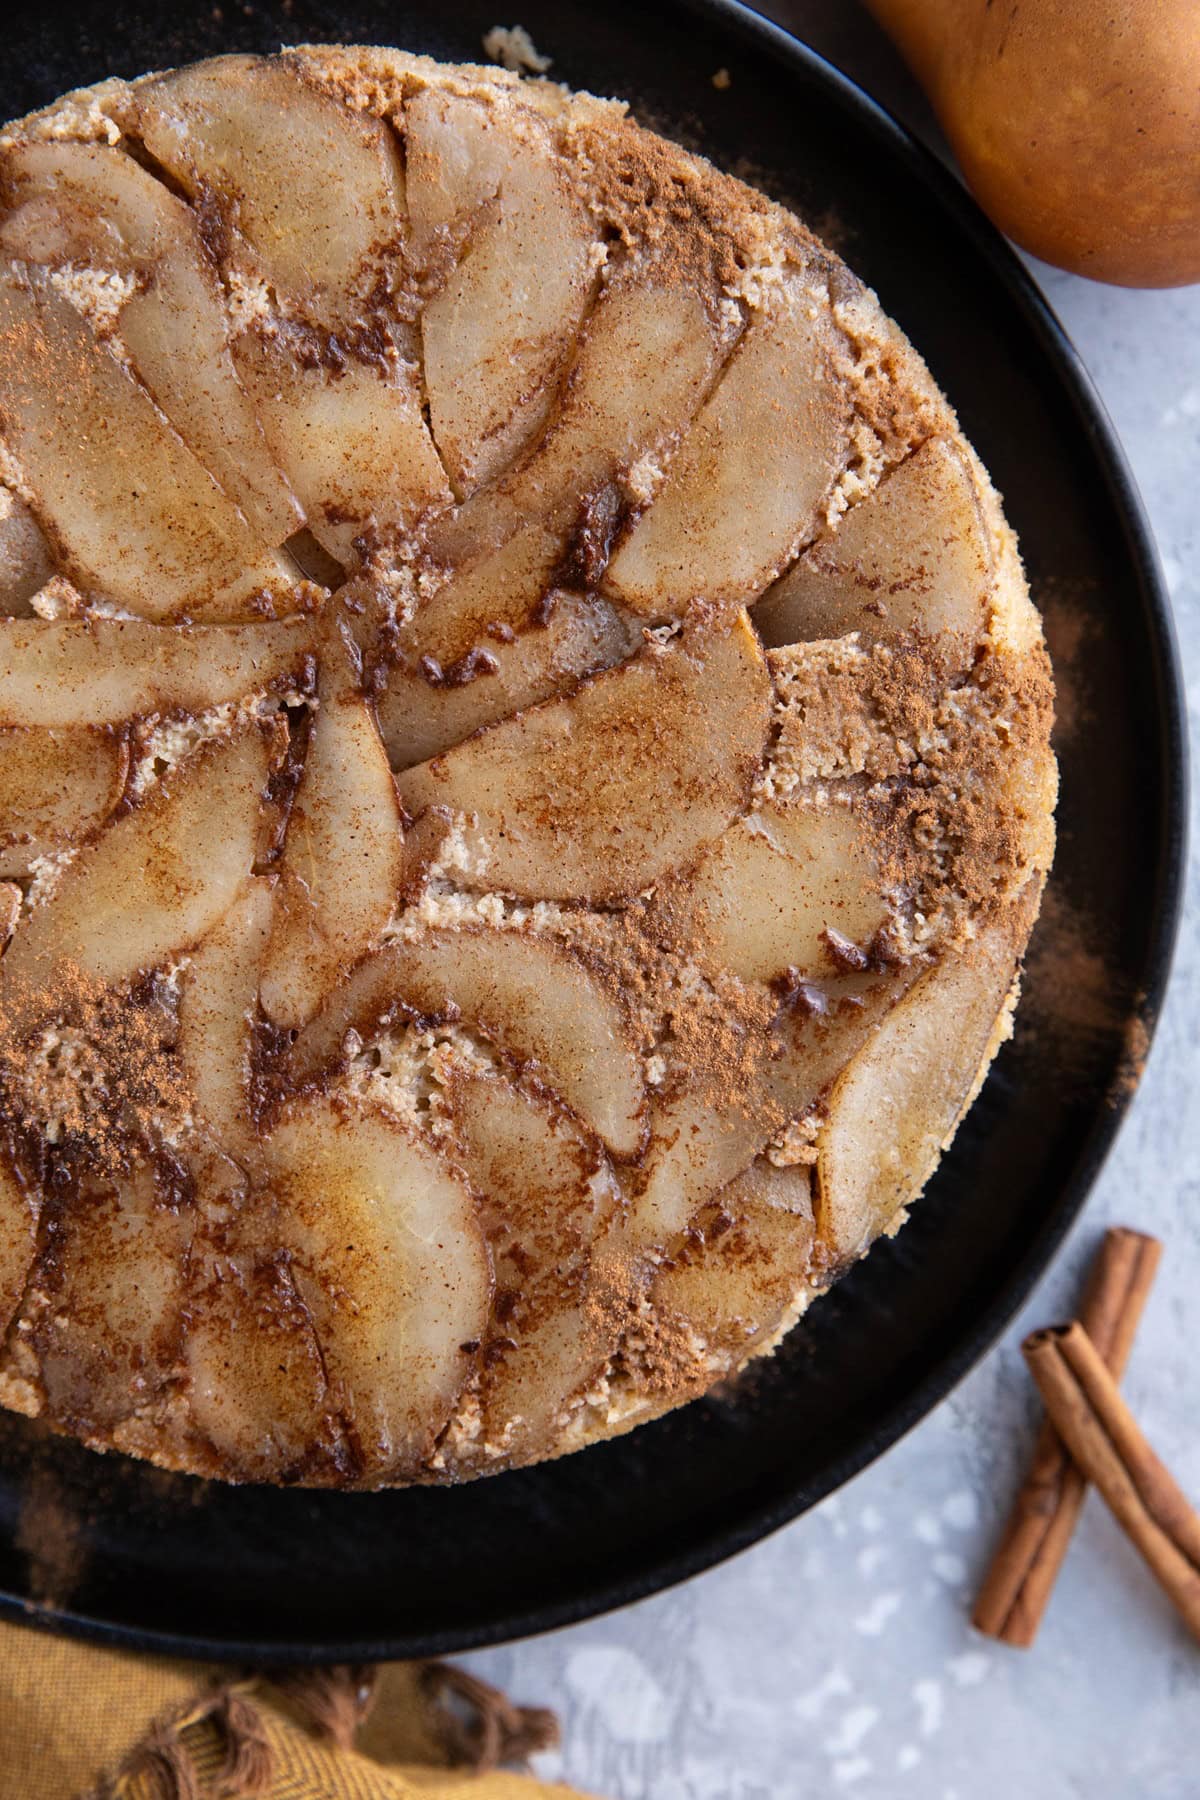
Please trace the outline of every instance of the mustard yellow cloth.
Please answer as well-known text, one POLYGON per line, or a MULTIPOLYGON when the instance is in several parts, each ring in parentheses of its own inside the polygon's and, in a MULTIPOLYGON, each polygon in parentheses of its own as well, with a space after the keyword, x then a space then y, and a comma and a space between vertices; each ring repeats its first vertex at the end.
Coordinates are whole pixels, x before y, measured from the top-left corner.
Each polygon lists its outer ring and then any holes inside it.
POLYGON ((218 1800, 218 1796, 257 1795, 262 1800, 401 1800, 433 1794, 440 1800, 581 1800, 571 1789, 500 1769, 477 1775, 447 1767, 448 1754, 422 1686, 420 1665, 389 1665, 379 1672, 371 1711, 357 1730, 323 1730, 310 1702, 260 1677, 240 1678, 208 1666, 78 1643, 16 1625, 0 1625, 0 1800, 75 1800, 95 1793, 127 1800, 218 1800))

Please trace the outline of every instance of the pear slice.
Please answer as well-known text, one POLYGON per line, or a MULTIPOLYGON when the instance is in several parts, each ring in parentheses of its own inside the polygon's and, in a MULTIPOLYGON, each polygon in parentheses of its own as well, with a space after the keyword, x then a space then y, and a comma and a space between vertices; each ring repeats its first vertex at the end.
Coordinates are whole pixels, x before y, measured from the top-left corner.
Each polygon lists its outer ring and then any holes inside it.
POLYGON ((662 489, 613 556, 605 578, 605 590, 641 614, 677 617, 694 598, 741 603, 761 593, 819 527, 833 485, 849 456, 849 409, 843 385, 835 380, 829 341, 831 334, 811 291, 795 276, 776 285, 738 343, 715 390, 698 413, 672 461, 662 489))
POLYGON ((396 654, 410 664, 430 655, 442 668, 465 663, 473 651, 495 652, 497 643, 536 624, 555 585, 554 575, 563 553, 563 536, 535 520, 514 530, 511 508, 491 490, 433 525, 434 541, 454 565, 434 592, 421 600, 409 622, 397 634, 396 654), (487 509, 493 516, 485 520, 481 516, 487 509))
POLYGON ((167 628, 148 623, 100 618, 87 621, 0 620, 0 728, 17 726, 58 728, 107 725, 178 710, 196 713, 263 691, 289 677, 301 684, 311 647, 312 627, 306 618, 233 626, 167 628))
POLYGON ((340 691, 326 669, 322 678, 319 709, 311 730, 302 777, 288 817, 273 926, 262 974, 261 1001, 269 1019, 292 1030, 307 1022, 342 976, 366 951, 394 912, 402 873, 402 822, 393 778, 370 706, 357 693, 340 691))
POLYGON ((857 946, 867 946, 891 916, 882 891, 877 855, 860 814, 846 806, 828 804, 788 807, 767 806, 736 822, 703 856, 690 887, 691 898, 703 910, 702 941, 720 963, 745 981, 770 981, 790 968, 803 973, 829 969, 828 930, 857 946))
POLYGON ((0 967, 0 983, 11 995, 52 989, 64 966, 113 984, 156 966, 200 940, 224 915, 252 868, 257 848, 262 795, 271 765, 272 737, 255 724, 194 751, 137 808, 117 820, 70 864, 52 898, 32 912, 16 934, 0 967))
POLYGON ((52 732, 0 730, 0 876, 27 875, 33 860, 76 843, 98 829, 123 795, 129 762, 128 743, 114 736, 84 727, 52 732))
POLYGON ((290 1252, 297 1290, 312 1317, 332 1394, 356 1447, 366 1481, 394 1478, 425 1463, 470 1373, 487 1325, 491 1278, 487 1248, 469 1190, 428 1147, 399 1122, 379 1113, 318 1100, 297 1106, 271 1137, 271 1195, 279 1241, 290 1252))
POLYGON ((31 616, 30 600, 50 579, 54 572, 48 546, 28 506, 8 488, 0 484, 0 618, 31 616))
POLYGON ((393 941, 357 968, 326 1010, 296 1039, 292 1063, 298 1079, 307 1079, 341 1059, 343 1038, 350 1028, 366 1036, 397 1001, 415 1015, 444 1015, 448 1005, 516 1061, 526 1064, 618 1155, 634 1155, 642 1143, 644 1090, 639 1060, 624 1010, 577 955, 557 940, 521 930, 431 929, 417 939, 393 941))
POLYGON ((412 253, 417 259, 465 235, 465 249, 425 302, 421 319, 425 375, 433 434, 459 496, 495 478, 543 425, 554 401, 557 382, 592 288, 591 255, 597 231, 570 186, 547 133, 533 113, 502 112, 465 97, 426 89, 408 102, 405 117, 407 195, 412 227, 412 253))
POLYGON ((506 1461, 527 1461, 550 1447, 563 1407, 598 1374, 612 1345, 603 1341, 587 1303, 590 1246, 612 1218, 619 1195, 600 1148, 540 1097, 491 1074, 465 1069, 456 1071, 446 1084, 449 1113, 461 1148, 465 1171, 477 1196, 492 1255, 496 1287, 491 1325, 485 1345, 481 1391, 484 1442, 503 1446, 506 1461))
POLYGON ((190 1423, 216 1453, 219 1471, 226 1479, 279 1482, 295 1478, 311 1466, 322 1438, 334 1435, 327 1425, 328 1386, 312 1319, 298 1292, 289 1257, 266 1240, 253 1200, 227 1231, 193 1248, 189 1269, 187 1330, 184 1350, 190 1423))
POLYGON ((74 1213, 62 1217, 38 1261, 30 1287, 28 1336, 39 1357, 39 1371, 49 1417, 85 1435, 110 1429, 163 1398, 180 1359, 183 1327, 183 1273, 193 1226, 188 1210, 168 1207, 157 1195, 152 1171, 144 1165, 106 1190, 79 1196, 74 1213))
POLYGON ((177 1051, 192 1098, 192 1110, 221 1148, 239 1156, 258 1145, 250 1113, 252 1027, 257 1016, 260 973, 271 931, 273 898, 271 881, 253 877, 247 882, 220 923, 195 952, 181 979, 177 1051))
POLYGON ((78 264, 135 276, 137 286, 120 307, 119 332, 136 370, 157 403, 265 543, 281 543, 304 523, 298 505, 270 456, 262 430, 237 379, 230 354, 224 305, 216 274, 205 251, 196 214, 128 155, 106 146, 67 141, 26 144, 9 152, 4 165, 17 205, 0 227, 0 247, 15 257, 44 264, 78 264))
POLYGON ((0 1333, 5 1334, 21 1302, 36 1254, 38 1221, 41 1209, 40 1195, 29 1189, 17 1170, 9 1144, 5 1141, 0 1147, 0 1333))
POLYGON ((432 655, 444 666, 494 642, 494 631, 518 630, 535 621, 547 596, 558 585, 593 587, 599 579, 621 516, 653 477, 711 384, 724 343, 700 294, 684 283, 669 284, 639 264, 605 286, 580 335, 577 353, 553 423, 529 459, 494 487, 484 489, 430 524, 426 549, 431 562, 450 571, 442 586, 422 605, 401 638, 404 651, 432 655), (582 562, 578 579, 558 579, 570 562, 582 562))
MULTIPOLYGON (((485 648, 447 668, 423 656, 416 668, 393 668, 377 705, 380 727, 392 766, 402 770, 442 752, 479 729, 568 688, 575 680, 617 663, 630 652, 631 640, 625 623, 605 601, 557 591, 551 596, 542 618, 518 635, 491 639, 485 648)), ((414 629, 419 641, 422 621, 418 614, 414 629)))
POLYGON ((246 603, 257 589, 292 579, 281 560, 265 550, 243 516, 169 425, 131 374, 94 339, 86 323, 35 268, 24 282, 9 274, 0 280, 0 428, 36 499, 35 513, 73 579, 145 618, 159 620, 199 611, 228 611, 246 603))
POLYGON ((643 1165, 624 1180, 630 1202, 629 1241, 644 1248, 664 1244, 687 1227, 702 1206, 752 1162, 787 1121, 801 1116, 825 1092, 916 978, 916 969, 840 976, 804 986, 797 998, 785 1002, 763 1047, 760 1068, 734 1077, 719 1061, 706 1067, 698 1061, 652 1109, 649 1147, 643 1165))
POLYGON ((778 1168, 760 1158, 721 1190, 694 1224, 681 1247, 671 1252, 656 1272, 650 1298, 656 1311, 675 1315, 691 1329, 710 1355, 723 1352, 739 1360, 762 1348, 790 1321, 809 1291, 809 1268, 814 1232, 810 1173, 805 1167, 778 1168))
POLYGON ((383 246, 398 248, 405 217, 403 173, 397 143, 385 122, 349 108, 305 80, 294 60, 234 55, 215 58, 137 86, 131 124, 155 159, 182 185, 193 200, 213 202, 219 196, 238 232, 252 247, 266 281, 319 309, 343 297, 376 261, 383 246))
POLYGON ((727 342, 697 289, 636 261, 605 284, 582 330, 570 375, 553 422, 534 455, 505 482, 505 490, 519 516, 550 518, 567 514, 567 525, 574 525, 581 504, 647 457, 656 464, 665 458, 708 392, 727 342))
POLYGON ((608 283, 583 328, 571 374, 551 428, 523 466, 431 523, 426 549, 432 562, 449 570, 443 585, 422 604, 401 638, 404 651, 434 656, 443 666, 494 643, 494 631, 520 630, 535 620, 577 538, 590 540, 584 586, 596 585, 620 514, 631 503, 625 487, 633 464, 649 462, 657 469, 705 393, 718 364, 722 344, 700 294, 683 284, 668 285, 640 266, 608 283))
POLYGON ((855 630, 864 642, 886 641, 919 629, 952 652, 956 664, 965 664, 985 627, 996 575, 975 479, 963 452, 953 443, 935 437, 894 468, 865 499, 852 507, 829 534, 819 539, 755 607, 754 621, 768 647, 836 637, 855 630))
POLYGON ((444 805, 469 817, 463 835, 492 887, 533 897, 607 899, 643 890, 719 834, 745 804, 765 746, 771 689, 757 640, 742 615, 730 628, 667 645, 648 644, 633 660, 585 680, 569 698, 549 700, 497 725, 398 777, 403 805, 414 815, 431 805, 444 805))
POLYGON ((1008 1026, 1023 930, 1003 915, 962 952, 937 964, 912 986, 837 1080, 830 1095, 828 1121, 818 1141, 816 1210, 819 1237, 835 1266, 857 1257, 878 1234, 896 1224, 903 1208, 922 1190, 954 1132, 1008 1026))
POLYGON ((424 421, 415 368, 389 350, 372 363, 350 359, 332 368, 301 360, 286 333, 270 341, 251 330, 235 340, 238 369, 254 403, 268 442, 303 506, 312 533, 328 553, 348 568, 360 559, 359 541, 365 533, 410 529, 423 510, 450 500, 450 490, 424 421))
POLYGON ((625 1179, 624 1186, 630 1207, 626 1236, 632 1248, 655 1249, 686 1229, 697 1210, 763 1150, 771 1135, 771 1124, 754 1109, 734 1104, 722 1107, 710 1083, 696 1083, 658 1102, 652 1110, 650 1145, 644 1164, 625 1179))

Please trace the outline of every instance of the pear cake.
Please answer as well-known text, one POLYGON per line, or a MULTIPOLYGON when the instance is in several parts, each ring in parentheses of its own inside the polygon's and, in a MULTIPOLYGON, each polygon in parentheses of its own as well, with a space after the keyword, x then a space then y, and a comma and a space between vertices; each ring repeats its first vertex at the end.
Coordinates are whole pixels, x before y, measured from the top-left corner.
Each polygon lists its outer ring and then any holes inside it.
POLYGON ((266 59, 235 56, 72 94, 0 135, 0 918, 0 1402, 89 1444, 220 1479, 364 1488, 462 1479, 572 1451, 699 1395, 778 1343, 814 1296, 906 1217, 1005 1036, 1053 845, 1052 685, 1040 627, 995 490, 922 362, 867 289, 785 209, 632 121, 623 106, 540 81, 378 49, 304 48, 266 59))

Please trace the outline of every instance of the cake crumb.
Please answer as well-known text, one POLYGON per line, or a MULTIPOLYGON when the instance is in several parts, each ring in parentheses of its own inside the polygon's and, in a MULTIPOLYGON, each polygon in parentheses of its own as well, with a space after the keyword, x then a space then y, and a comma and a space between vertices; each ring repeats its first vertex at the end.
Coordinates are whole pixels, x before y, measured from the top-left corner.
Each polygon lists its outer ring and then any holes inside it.
POLYGON ((721 66, 711 77, 712 86, 719 91, 728 90, 732 84, 732 78, 727 68, 721 66))
POLYGON ((817 1142, 823 1120, 815 1110, 790 1120, 785 1127, 767 1146, 766 1155, 772 1165, 779 1169, 814 1165, 817 1160, 817 1142))
POLYGON ((526 73, 543 74, 551 67, 552 59, 539 53, 525 27, 518 24, 511 27, 495 26, 484 35, 482 43, 486 55, 511 73, 519 74, 526 73))
POLYGON ((29 604, 35 616, 49 622, 80 617, 86 610, 84 598, 78 589, 63 575, 55 574, 32 597, 29 604))
POLYGON ((107 338, 115 333, 120 315, 125 305, 138 291, 140 284, 134 275, 118 270, 107 270, 69 262, 50 272, 49 283, 93 328, 99 336, 107 338))

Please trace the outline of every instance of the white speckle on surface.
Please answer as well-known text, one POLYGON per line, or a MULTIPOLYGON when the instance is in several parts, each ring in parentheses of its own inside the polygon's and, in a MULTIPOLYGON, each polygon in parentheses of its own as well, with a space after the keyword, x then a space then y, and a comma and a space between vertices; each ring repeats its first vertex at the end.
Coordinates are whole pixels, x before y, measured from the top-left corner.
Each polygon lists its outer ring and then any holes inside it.
POLYGON ((942 1505, 941 1514, 946 1523, 956 1530, 965 1531, 971 1530, 978 1524, 979 1510, 975 1495, 969 1490, 964 1489, 951 1494, 942 1505))
POLYGON ((851 1755, 859 1749, 863 1740, 880 1719, 879 1709, 869 1705, 861 1705, 852 1708, 843 1716, 835 1733, 825 1741, 825 1749, 832 1756, 842 1756, 851 1755))
POLYGON ((949 1673, 958 1686, 966 1688, 975 1686, 985 1679, 992 1665, 989 1657, 978 1651, 968 1651, 960 1656, 950 1659, 946 1666, 949 1673))
POLYGON ((1162 425, 1168 428, 1181 424, 1185 424, 1200 416, 1200 386, 1185 388, 1163 412, 1161 418, 1162 425))
POLYGON ((873 1766, 870 1759, 860 1756, 835 1762, 832 1766, 832 1774, 835 1784, 842 1786, 849 1785, 871 1773, 873 1766))
POLYGON ((852 1691, 848 1677, 840 1667, 836 1666, 829 1670, 813 1688, 795 1698, 792 1708, 800 1718, 810 1721, 815 1720, 829 1699, 848 1696, 852 1691))
POLYGON ((944 1709, 943 1691, 940 1683, 933 1679, 923 1679, 915 1684, 912 1693, 919 1713, 919 1729, 922 1736, 930 1737, 936 1734, 941 1727, 944 1709))
POLYGON ((961 1585, 967 1580, 967 1566, 962 1556, 952 1552, 940 1552, 932 1558, 932 1567, 938 1578, 951 1586, 961 1585))
POLYGON ((888 1622, 900 1608, 903 1599, 899 1593, 889 1592, 878 1595, 865 1612, 854 1618, 855 1629, 864 1636, 876 1637, 882 1634, 888 1622))
POLYGON ((831 1529, 834 1536, 842 1539, 847 1535, 848 1527, 839 1496, 830 1496, 821 1504, 821 1515, 831 1529))
POLYGON ((884 1528, 886 1522, 883 1514, 879 1508, 873 1505, 866 1505, 862 1509, 858 1519, 862 1529, 866 1532, 873 1534, 881 1532, 884 1528))
POLYGON ((859 1551, 856 1558, 856 1566, 863 1579, 870 1579, 887 1559, 887 1549, 881 1544, 869 1544, 859 1551))
POLYGON ((928 1512, 921 1512, 914 1518, 912 1530, 915 1536, 922 1542, 931 1546, 939 1544, 942 1539, 942 1528, 936 1517, 928 1512))
POLYGON ((896 1762, 897 1769, 902 1772, 908 1772, 918 1766, 922 1759, 922 1753, 916 1745, 906 1744, 901 1746, 897 1753, 896 1762))
POLYGON ((606 1730, 618 1741, 628 1744, 660 1743, 669 1733, 669 1711, 664 1693, 644 1661, 625 1647, 596 1645, 574 1651, 568 1659, 565 1674, 566 1684, 575 1697, 593 1709, 606 1730))
POLYGON ((560 1781, 564 1778, 564 1758, 561 1749, 551 1749, 540 1753, 530 1759, 530 1767, 540 1781, 548 1783, 560 1781))
POLYGON ((1187 572, 1184 564, 1176 558, 1164 553, 1161 557, 1161 562, 1164 578, 1172 595, 1176 593, 1186 578, 1187 572))

